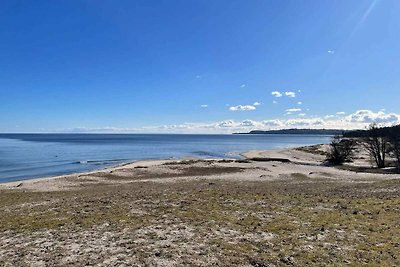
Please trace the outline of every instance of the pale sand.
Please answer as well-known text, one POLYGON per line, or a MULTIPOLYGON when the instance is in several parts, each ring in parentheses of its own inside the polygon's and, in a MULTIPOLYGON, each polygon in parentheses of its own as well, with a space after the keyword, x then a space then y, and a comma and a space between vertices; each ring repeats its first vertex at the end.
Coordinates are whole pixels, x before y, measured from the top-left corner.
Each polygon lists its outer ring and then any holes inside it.
POLYGON ((76 186, 79 182, 80 178, 89 175, 94 175, 98 173, 117 171, 123 168, 129 169, 133 169, 138 166, 144 166, 149 167, 161 165, 169 160, 147 160, 145 161, 139 161, 131 163, 116 166, 94 171, 88 172, 77 173, 66 175, 56 176, 41 178, 37 178, 26 180, 14 181, 12 182, 0 183, 0 189, 18 189, 38 191, 47 191, 68 190, 68 188, 72 186, 76 186))
MULTIPOLYGON (((351 182, 361 179, 366 182, 381 179, 389 179, 400 178, 399 174, 386 174, 358 172, 350 171, 327 166, 324 161, 326 157, 322 154, 327 150, 328 145, 317 145, 317 152, 310 153, 305 150, 293 148, 294 149, 284 149, 249 151, 241 154, 244 158, 251 160, 245 164, 235 160, 211 159, 156 160, 151 160, 139 161, 118 166, 95 171, 43 178, 11 182, 0 184, 0 189, 42 191, 60 191, 64 190, 75 189, 80 186, 84 186, 92 184, 116 184, 138 182, 157 182, 161 183, 198 179, 200 175, 202 179, 215 179, 222 180, 226 179, 236 181, 263 181, 283 179, 287 179, 292 175, 302 175, 330 179, 339 179, 347 182, 351 182), (224 173, 223 171, 214 173, 201 172, 196 175, 182 175, 178 173, 182 170, 175 168, 171 168, 169 164, 191 162, 190 167, 197 167, 205 169, 209 166, 216 168, 223 168, 227 167, 240 168, 241 171, 224 173), (107 174, 127 178, 122 180, 109 180, 106 176, 107 174), (137 175, 142 169, 146 171, 146 175, 137 175), (254 161, 250 159, 267 159, 271 161, 254 161)), ((361 158, 357 158, 355 162, 347 165, 352 166, 370 166, 370 162, 364 153, 361 158)))

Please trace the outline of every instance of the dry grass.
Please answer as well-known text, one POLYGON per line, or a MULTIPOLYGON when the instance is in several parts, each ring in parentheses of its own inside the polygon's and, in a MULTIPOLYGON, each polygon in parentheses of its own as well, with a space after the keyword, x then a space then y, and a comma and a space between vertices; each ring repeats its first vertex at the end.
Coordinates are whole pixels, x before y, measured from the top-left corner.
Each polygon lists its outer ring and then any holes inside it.
MULTIPOLYGON (((0 195, 0 266, 76 266, 91 265, 108 266, 112 265, 167 266, 207 266, 212 265, 235 266, 303 266, 308 265, 393 266, 400 265, 400 200, 399 196, 400 184, 398 179, 354 184, 320 178, 310 178, 305 174, 294 173, 290 179, 260 182, 219 180, 211 182, 200 177, 194 180, 169 183, 138 182, 113 185, 101 184, 92 187, 69 191, 43 192, 3 191, 0 195)), ((189 166, 183 173, 198 176, 200 170, 189 166)), ((243 171, 239 168, 233 171, 243 171)))
POLYGON ((313 145, 311 146, 305 146, 297 148, 296 149, 296 150, 308 153, 319 155, 326 156, 327 154, 327 152, 326 151, 321 149, 321 145, 313 145))

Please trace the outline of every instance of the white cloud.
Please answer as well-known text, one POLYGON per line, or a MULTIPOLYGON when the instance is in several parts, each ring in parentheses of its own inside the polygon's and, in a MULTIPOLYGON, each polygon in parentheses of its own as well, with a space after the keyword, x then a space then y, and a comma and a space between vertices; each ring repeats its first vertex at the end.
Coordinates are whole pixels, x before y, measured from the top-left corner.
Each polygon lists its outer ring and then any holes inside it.
POLYGON ((297 119, 290 119, 285 122, 286 127, 291 128, 304 128, 319 127, 323 125, 324 124, 324 120, 319 118, 299 118, 297 119))
POLYGON ((336 117, 336 115, 326 115, 325 118, 328 119, 336 117))
POLYGON ((333 50, 328 50, 327 52, 330 54, 334 54, 336 52, 333 50))
POLYGON ((234 111, 249 111, 254 110, 257 108, 253 105, 239 105, 237 106, 233 106, 229 107, 229 110, 234 111))
POLYGON ((392 125, 400 123, 400 116, 399 114, 391 113, 386 113, 383 111, 375 112, 368 110, 360 110, 356 112, 347 116, 346 117, 345 119, 350 122, 363 123, 375 123, 388 125, 392 125))
POLYGON ((282 93, 278 91, 273 91, 271 94, 276 97, 282 97, 282 93))
POLYGON ((245 127, 255 127, 259 124, 255 121, 251 120, 246 120, 242 121, 239 125, 245 127))
POLYGON ((400 124, 400 114, 388 113, 390 114, 383 113, 382 111, 376 112, 361 110, 354 113, 345 118, 336 116, 329 116, 322 117, 314 116, 305 118, 305 113, 299 113, 299 117, 287 119, 275 119, 259 121, 251 120, 245 120, 241 121, 229 120, 215 123, 203 124, 186 124, 187 132, 203 132, 226 133, 237 132, 244 131, 244 132, 256 129, 261 130, 281 129, 290 128, 304 128, 327 129, 362 129, 369 125, 372 121, 384 126, 400 124))
POLYGON ((206 104, 201 105, 202 108, 207 108, 209 106, 206 104))
POLYGON ((226 128, 231 128, 235 126, 237 124, 232 120, 227 120, 225 121, 219 122, 217 125, 217 127, 226 128))
POLYGON ((335 114, 340 115, 345 115, 347 113, 345 112, 338 112, 335 114))
POLYGON ((296 93, 294 92, 288 91, 290 92, 285 92, 285 95, 289 97, 296 97, 296 93))
POLYGON ((267 130, 293 128, 335 129, 363 129, 368 126, 371 122, 375 122, 382 126, 387 126, 400 124, 400 114, 392 113, 386 113, 382 111, 375 112, 368 110, 359 110, 345 117, 339 116, 326 116, 322 117, 316 116, 303 117, 302 113, 298 113, 299 117, 283 119, 272 119, 256 121, 249 119, 240 121, 230 120, 226 120, 215 122, 191 123, 186 123, 169 125, 155 126, 150 126, 138 128, 120 128, 114 127, 92 128, 79 128, 57 131, 60 132, 76 132, 109 133, 221 133, 244 132, 252 130, 267 130))
MULTIPOLYGON (((271 92, 272 95, 276 97, 282 97, 284 95, 288 97, 296 97, 296 93, 291 91, 283 92, 278 91, 275 91, 271 92)), ((300 93, 300 90, 299 91, 300 93)))
POLYGON ((291 112, 289 113, 295 112, 299 112, 303 110, 299 108, 292 108, 290 109, 286 109, 286 112, 291 112))
POLYGON ((234 111, 247 111, 256 110, 256 107, 262 104, 260 102, 256 102, 252 105, 241 105, 233 106, 229 107, 229 110, 234 111))
POLYGON ((264 120, 266 121, 262 121, 263 126, 268 128, 275 128, 282 127, 283 125, 282 121, 280 120, 264 120))
POLYGON ((239 87, 244 88, 246 87, 246 84, 243 84, 239 87))
POLYGON ((299 105, 302 105, 302 102, 300 101, 296 103, 299 105))
POLYGON ((275 101, 272 101, 273 104, 277 104, 278 102, 274 100, 275 101))

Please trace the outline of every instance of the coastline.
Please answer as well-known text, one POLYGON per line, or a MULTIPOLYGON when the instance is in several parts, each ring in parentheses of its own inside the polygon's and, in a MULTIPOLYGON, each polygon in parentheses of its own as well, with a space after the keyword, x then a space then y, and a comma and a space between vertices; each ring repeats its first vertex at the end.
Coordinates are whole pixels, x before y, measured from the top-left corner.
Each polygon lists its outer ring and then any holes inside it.
MULTIPOLYGON (((55 179, 59 179, 72 177, 76 177, 80 175, 89 175, 104 171, 110 171, 117 170, 122 167, 126 166, 130 168, 134 168, 138 166, 144 165, 145 166, 162 164, 168 162, 172 162, 188 160, 202 160, 206 161, 219 160, 230 160, 234 158, 209 158, 187 157, 175 159, 157 159, 135 160, 110 166, 105 167, 90 171, 76 172, 71 173, 67 174, 57 175, 53 175, 42 177, 30 178, 13 181, 0 182, 0 189, 5 187, 7 188, 20 187, 17 185, 35 183, 42 181, 46 181, 55 179)), ((236 154, 246 159, 257 157, 263 157, 272 155, 280 152, 289 150, 296 149, 296 147, 292 148, 288 148, 265 150, 252 150, 243 152, 236 154)))
MULTIPOLYGON (((47 266, 207 266, 211 265, 232 266, 308 266, 327 261, 335 266, 363 262, 383 266, 400 265, 398 241, 400 193, 400 175, 357 172, 324 165, 324 145, 263 151, 250 151, 242 154, 248 159, 195 159, 139 161, 97 171, 0 184, 0 266, 47 266)), ((365 164, 365 160, 357 159, 355 164, 365 164)))
POLYGON ((248 136, 220 135, 163 135, 127 134, 123 135, 107 134, 90 135, 74 134, 47 134, 43 135, 29 134, 25 136, 15 136, 11 135, 0 138, 3 153, 0 157, 0 174, 2 183, 38 178, 59 176, 81 172, 86 172, 100 170, 106 167, 113 167, 128 162, 153 159, 182 159, 187 157, 204 158, 234 158, 239 151, 246 151, 252 149, 270 149, 274 147, 285 147, 324 143, 329 141, 327 137, 305 135, 301 136, 284 135, 248 136), (35 151, 45 152, 36 155, 35 151), (235 155, 228 154, 231 150, 235 155), (157 146, 152 145, 156 142, 157 146))
MULTIPOLYGON (((297 169, 300 173, 305 175, 315 173, 329 173, 329 176, 343 176, 347 177, 351 175, 357 177, 358 173, 346 170, 342 170, 324 165, 324 151, 329 147, 325 144, 319 144, 310 146, 264 150, 252 150, 237 154, 244 159, 218 158, 203 158, 187 157, 179 159, 165 159, 143 160, 137 160, 86 172, 78 172, 69 174, 20 180, 8 182, 0 183, 0 190, 10 190, 14 189, 25 190, 49 191, 58 190, 69 190, 68 187, 75 187, 80 181, 82 177, 92 177, 101 176, 107 173, 114 173, 120 171, 130 172, 139 169, 156 169, 169 164, 179 164, 183 162, 200 163, 207 165, 220 162, 224 163, 229 162, 234 165, 243 165, 236 162, 246 162, 246 167, 259 168, 263 165, 275 167, 268 176, 274 179, 284 173, 292 173, 297 169), (313 147, 313 152, 308 149, 313 147)), ((383 174, 362 173, 362 177, 370 177, 381 178, 383 174)), ((359 166, 369 164, 365 160, 357 162, 359 166)), ((219 177, 210 176, 209 179, 219 179, 219 177)), ((260 180, 256 176, 254 180, 260 180)), ((204 177, 208 175, 199 174, 204 177)))
POLYGON ((34 178, 29 178, 21 180, 6 182, 0 183, 0 190, 3 189, 19 188, 23 185, 30 185, 40 183, 55 181, 59 179, 78 178, 80 176, 90 175, 102 172, 113 171, 117 170, 121 168, 126 167, 134 168, 137 166, 149 166, 153 165, 162 164, 169 161, 175 161, 167 159, 165 160, 159 159, 161 160, 140 160, 119 164, 91 171, 83 172, 77 172, 69 174, 53 176, 34 178))
MULTIPOLYGON (((43 182, 50 182, 54 180, 61 179, 76 178, 80 176, 93 175, 103 172, 117 171, 119 169, 124 168, 133 169, 138 166, 146 166, 146 167, 174 162, 179 162, 187 160, 205 161, 226 160, 235 160, 232 158, 207 158, 187 157, 177 159, 160 159, 138 160, 122 163, 90 171, 78 172, 60 175, 42 177, 32 178, 6 182, 0 182, 0 190, 6 188, 10 189, 13 188, 18 188, 24 185, 30 187, 29 185, 36 184, 43 182)), ((298 147, 294 147, 292 148, 287 148, 264 150, 252 150, 239 153, 237 154, 245 159, 260 158, 268 158, 277 159, 278 162, 280 158, 285 158, 292 162, 297 162, 296 156, 291 155, 298 147)), ((322 144, 318 144, 318 146, 323 146, 322 144)))

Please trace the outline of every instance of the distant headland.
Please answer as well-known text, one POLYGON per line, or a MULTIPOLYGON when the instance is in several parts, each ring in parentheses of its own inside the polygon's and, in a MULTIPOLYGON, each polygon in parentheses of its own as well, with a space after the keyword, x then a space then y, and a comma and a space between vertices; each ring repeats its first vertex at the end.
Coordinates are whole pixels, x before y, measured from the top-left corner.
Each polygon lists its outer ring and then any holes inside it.
POLYGON ((299 134, 320 135, 343 135, 343 133, 347 131, 346 130, 336 129, 283 129, 279 130, 253 130, 249 132, 245 133, 232 133, 235 134, 299 134))

